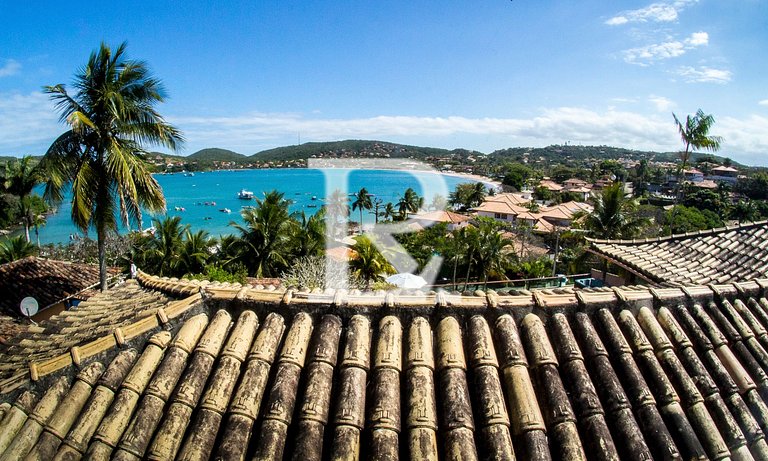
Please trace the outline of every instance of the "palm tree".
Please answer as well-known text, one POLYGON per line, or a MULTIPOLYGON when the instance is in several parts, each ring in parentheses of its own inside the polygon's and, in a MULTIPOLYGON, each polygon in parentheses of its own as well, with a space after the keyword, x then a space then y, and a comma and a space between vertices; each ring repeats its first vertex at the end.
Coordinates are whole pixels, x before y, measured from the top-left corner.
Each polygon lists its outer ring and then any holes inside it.
POLYGON ((294 227, 294 240, 297 246, 295 252, 297 257, 308 256, 316 256, 321 255, 324 249, 325 239, 325 209, 322 209, 310 217, 302 210, 294 227))
POLYGON ((478 266, 482 268, 484 287, 487 287, 487 281, 490 274, 495 273, 503 273, 511 261, 509 248, 513 245, 513 241, 503 235, 500 225, 491 218, 478 218, 479 223, 477 236, 478 242, 475 253, 478 266))
POLYGON ((416 213, 420 208, 423 202, 423 198, 419 197, 417 193, 411 188, 407 188, 405 192, 403 197, 398 201, 398 210, 401 218, 406 219, 409 213, 416 213))
POLYGON ((180 250, 178 258, 178 274, 193 274, 202 273, 212 254, 212 250, 216 243, 216 239, 212 238, 208 232, 203 229, 193 233, 187 228, 180 250))
POLYGON ((335 189, 332 193, 325 201, 323 207, 325 210, 326 216, 331 220, 333 233, 334 237, 344 237, 344 235, 339 235, 340 230, 337 224, 346 220, 349 214, 349 202, 345 193, 338 189, 335 189))
POLYGON ((366 286, 370 288, 372 282, 381 278, 381 274, 390 274, 395 273, 395 269, 379 251, 370 239, 365 236, 358 236, 352 248, 355 252, 355 256, 351 259, 349 263, 353 273, 360 277, 366 282, 366 286))
POLYGON ((603 189, 600 194, 594 196, 594 207, 592 212, 586 215, 583 223, 585 228, 590 231, 593 236, 600 239, 623 239, 630 238, 638 233, 648 221, 636 214, 637 203, 633 200, 625 198, 623 183, 616 183, 603 189))
POLYGON ((31 244, 25 240, 23 236, 20 235, 14 238, 11 238, 5 241, 0 241, 0 264, 4 264, 10 262, 29 256, 34 255, 37 249, 31 244))
POLYGON ((356 200, 352 204, 352 211, 359 209, 360 213, 360 235, 363 231, 363 210, 370 210, 373 206, 371 196, 365 187, 363 187, 356 194, 356 200))
POLYGON ((385 220, 388 219, 392 219, 397 215, 397 211, 396 211, 394 206, 391 202, 387 202, 382 213, 382 215, 385 220))
POLYGON ((2 185, 5 190, 11 194, 19 197, 20 211, 23 220, 26 242, 30 242, 30 236, 29 229, 32 223, 30 200, 34 187, 41 182, 41 177, 37 168, 33 165, 31 156, 25 156, 20 161, 6 162, 2 185))
POLYGON ((681 183, 693 149, 704 149, 714 152, 720 149, 723 138, 718 136, 710 136, 709 132, 715 121, 713 116, 705 114, 700 108, 694 116, 688 115, 683 124, 673 112, 673 117, 681 139, 684 145, 684 150, 679 155, 682 162, 678 174, 678 180, 676 185, 674 205, 677 205, 681 191, 681 183))
POLYGON ((150 74, 144 63, 127 59, 125 42, 113 50, 102 43, 98 51, 93 52, 85 66, 75 77, 76 94, 70 95, 62 84, 46 87, 60 114, 60 120, 68 125, 69 129, 55 140, 43 158, 40 165, 46 179, 45 197, 52 203, 61 203, 65 187, 72 184, 72 218, 75 225, 84 232, 92 226, 96 228, 98 245, 101 289, 107 289, 105 251, 107 233, 117 231, 117 212, 124 225, 129 226, 132 219, 141 228, 142 208, 154 213, 165 209, 165 201, 161 187, 151 175, 143 156, 143 145, 163 146, 175 150, 183 141, 181 133, 163 119, 153 106, 165 99, 163 85, 150 74))
POLYGON ((162 220, 156 219, 153 222, 155 229, 154 237, 149 242, 147 255, 143 258, 149 265, 148 270, 153 273, 163 276, 172 276, 177 274, 184 235, 189 232, 189 225, 181 225, 181 216, 172 216, 162 220))
POLYGON ((291 229, 295 224, 288 211, 289 201, 284 198, 284 194, 274 190, 265 194, 264 199, 256 199, 256 207, 249 209, 245 209, 240 213, 245 222, 245 226, 233 222, 229 224, 240 232, 239 253, 236 259, 244 263, 248 269, 249 273, 257 277, 273 277, 281 273, 288 265, 291 243, 291 229))

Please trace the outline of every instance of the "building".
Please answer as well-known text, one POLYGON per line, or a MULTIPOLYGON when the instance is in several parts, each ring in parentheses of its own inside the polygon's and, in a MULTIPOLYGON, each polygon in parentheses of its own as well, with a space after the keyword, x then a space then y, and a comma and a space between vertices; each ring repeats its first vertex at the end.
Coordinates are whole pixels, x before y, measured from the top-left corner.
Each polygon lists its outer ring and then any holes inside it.
POLYGON ((764 350, 768 323, 765 280, 748 280, 717 285, 661 289, 630 287, 605 290, 562 288, 504 295, 479 291, 465 296, 450 293, 329 291, 316 293, 272 286, 263 288, 160 278, 139 274, 138 284, 131 280, 84 302, 69 315, 52 317, 11 347, 0 347, 3 379, 0 383, 0 451, 6 459, 242 459, 506 459, 764 459, 768 455, 764 350))
MULTIPOLYGON (((19 308, 21 300, 30 296, 37 301, 38 312, 30 318, 35 321, 43 320, 72 306, 94 294, 94 290, 99 284, 99 269, 97 265, 72 263, 35 257, 28 257, 9 263, 0 265, 0 312, 17 319, 23 318, 19 308)), ((120 270, 112 269, 111 274, 116 275, 120 270)))
POLYGON ((707 179, 718 182, 726 182, 730 184, 735 184, 738 180, 738 170, 732 167, 718 166, 711 169, 710 175, 708 175, 707 179))
POLYGON ((449 231, 465 227, 468 225, 471 218, 468 216, 445 210, 438 210, 434 211, 426 212, 410 216, 409 219, 414 221, 424 228, 440 223, 446 223, 449 231))

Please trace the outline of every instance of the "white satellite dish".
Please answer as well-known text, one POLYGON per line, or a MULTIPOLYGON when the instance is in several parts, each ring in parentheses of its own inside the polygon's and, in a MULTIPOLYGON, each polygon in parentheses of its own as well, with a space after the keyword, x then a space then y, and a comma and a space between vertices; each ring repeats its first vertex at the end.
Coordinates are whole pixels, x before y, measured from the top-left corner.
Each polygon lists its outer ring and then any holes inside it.
POLYGON ((38 311, 39 306, 37 300, 33 297, 24 297, 20 303, 20 307, 21 313, 27 317, 31 317, 35 315, 38 311))

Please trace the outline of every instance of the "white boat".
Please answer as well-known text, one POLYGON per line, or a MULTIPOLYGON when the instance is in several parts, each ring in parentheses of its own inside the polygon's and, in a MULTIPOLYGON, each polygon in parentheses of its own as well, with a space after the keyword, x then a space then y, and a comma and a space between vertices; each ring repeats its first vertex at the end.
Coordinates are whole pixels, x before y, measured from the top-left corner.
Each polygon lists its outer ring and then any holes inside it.
POLYGON ((224 213, 231 213, 231 210, 228 208, 224 208, 220 210, 218 210, 224 213))
POLYGON ((245 189, 241 189, 241 190, 238 194, 238 198, 241 199, 246 200, 250 200, 254 198, 254 193, 245 189))

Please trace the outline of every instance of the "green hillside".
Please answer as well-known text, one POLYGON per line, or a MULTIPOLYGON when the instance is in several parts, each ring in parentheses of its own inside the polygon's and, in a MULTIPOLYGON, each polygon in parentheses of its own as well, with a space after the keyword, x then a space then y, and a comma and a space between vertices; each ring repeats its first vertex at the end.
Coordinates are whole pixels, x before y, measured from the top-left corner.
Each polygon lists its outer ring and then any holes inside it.
POLYGON ((280 161, 305 159, 313 157, 331 157, 335 158, 358 157, 404 158, 449 157, 455 152, 446 149, 412 146, 379 141, 361 140, 346 140, 333 142, 313 142, 297 145, 281 147, 259 152, 247 158, 254 161, 280 161))
POLYGON ((188 156, 187 159, 192 160, 197 160, 198 162, 219 161, 232 161, 237 162, 243 160, 245 160, 246 156, 226 149, 216 148, 207 148, 198 151, 188 156))

